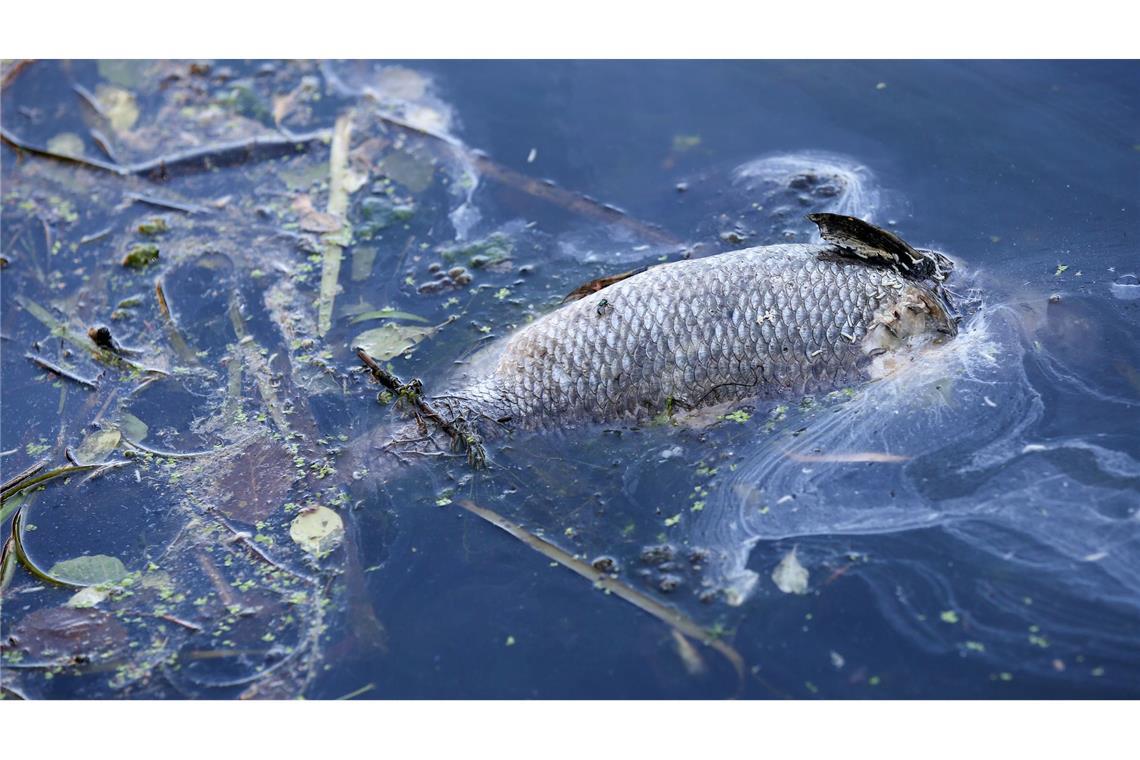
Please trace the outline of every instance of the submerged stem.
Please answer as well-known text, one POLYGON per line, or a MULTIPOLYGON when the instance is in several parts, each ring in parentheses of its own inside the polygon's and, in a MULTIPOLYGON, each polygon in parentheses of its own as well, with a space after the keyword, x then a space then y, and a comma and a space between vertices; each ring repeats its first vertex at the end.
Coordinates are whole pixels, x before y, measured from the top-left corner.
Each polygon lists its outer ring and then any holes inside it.
POLYGON ((489 509, 478 506, 469 500, 460 500, 456 502, 460 507, 503 530, 529 547, 564 567, 593 582, 596 587, 620 598, 665 623, 679 633, 700 642, 721 654, 732 666, 742 687, 745 677, 745 664, 743 658, 737 650, 680 612, 656 600, 582 561, 565 551, 528 531, 524 528, 489 509))
POLYGON ((339 275, 343 254, 343 245, 347 224, 346 217, 349 191, 347 185, 348 163, 348 151, 351 138, 352 124, 350 114, 344 114, 337 119, 332 136, 329 162, 330 172, 329 195, 326 212, 340 222, 341 229, 333 233, 326 233, 323 237, 322 268, 318 302, 318 335, 323 336, 331 329, 333 308, 339 281, 339 275))

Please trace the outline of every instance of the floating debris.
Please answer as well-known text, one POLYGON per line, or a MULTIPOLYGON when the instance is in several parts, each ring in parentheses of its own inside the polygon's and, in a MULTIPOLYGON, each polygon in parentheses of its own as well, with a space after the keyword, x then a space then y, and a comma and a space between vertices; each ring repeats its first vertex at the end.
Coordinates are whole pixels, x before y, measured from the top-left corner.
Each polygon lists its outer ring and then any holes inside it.
POLYGON ((799 561, 795 547, 783 557, 774 570, 771 577, 778 589, 784 593, 801 595, 807 593, 808 588, 809 574, 806 568, 799 561))

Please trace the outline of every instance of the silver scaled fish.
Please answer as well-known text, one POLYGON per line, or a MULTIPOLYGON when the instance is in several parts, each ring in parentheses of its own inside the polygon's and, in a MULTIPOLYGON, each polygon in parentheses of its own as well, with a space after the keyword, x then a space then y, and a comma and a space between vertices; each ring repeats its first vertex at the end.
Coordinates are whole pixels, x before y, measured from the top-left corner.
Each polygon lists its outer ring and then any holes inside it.
POLYGON ((431 399, 447 415, 485 433, 503 429, 539 429, 580 423, 646 419, 667 411, 699 408, 724 402, 825 392, 891 371, 892 365, 909 360, 913 346, 946 340, 957 334, 955 309, 944 283, 954 265, 940 253, 913 248, 899 237, 856 218, 832 214, 812 214, 824 241, 819 244, 786 244, 745 249, 704 258, 662 264, 578 290, 587 293, 507 337, 457 390, 431 399))

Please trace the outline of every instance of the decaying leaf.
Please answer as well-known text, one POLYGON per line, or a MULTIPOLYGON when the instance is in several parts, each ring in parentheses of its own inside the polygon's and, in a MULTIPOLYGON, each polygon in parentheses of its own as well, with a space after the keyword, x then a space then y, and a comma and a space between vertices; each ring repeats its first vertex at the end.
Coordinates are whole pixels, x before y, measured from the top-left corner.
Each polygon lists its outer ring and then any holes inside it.
POLYGON ((352 250, 351 271, 351 278, 353 282, 358 282, 366 280, 371 274, 374 263, 378 252, 377 248, 370 246, 357 246, 352 250))
POLYGON ((293 520, 290 526, 290 537, 305 551, 317 557, 327 554, 339 546, 344 536, 344 528, 342 518, 334 511, 322 505, 304 511, 293 520))
POLYGON ((100 84, 96 91, 96 98, 106 114, 115 132, 125 132, 133 128, 139 117, 139 109, 134 96, 131 92, 125 89, 109 85, 100 84))
POLYGON ((76 459, 81 463, 86 464, 97 463, 105 460, 108 454, 115 450, 121 441, 121 432, 117 429, 107 429, 93 432, 85 438, 73 453, 76 459))
POLYGON ((217 478, 218 490, 225 492, 219 495, 218 508, 229 517, 248 523, 255 523, 265 519, 286 501, 286 495, 293 478, 291 457, 283 447, 267 440, 258 440, 245 448, 228 463, 228 468, 217 478))
POLYGON ((292 209, 299 215, 301 229, 312 232, 339 232, 343 226, 343 220, 331 214, 319 211, 314 207, 311 198, 307 195, 300 195, 292 202, 292 209))
POLYGON ((82 157, 85 152, 85 147, 83 141, 76 133, 66 132, 56 135, 48 140, 46 148, 50 151, 57 154, 70 157, 82 157))
POLYGON ((128 575, 128 571, 122 561, 115 557, 97 554, 98 555, 86 555, 58 562, 53 565, 49 571, 51 576, 75 585, 88 586, 117 581, 128 575))
POLYGON ((805 594, 808 588, 809 572, 798 560, 795 547, 784 556, 784 557, 774 570, 771 577, 776 586, 784 593, 799 594, 805 594))
POLYGON ((141 60, 98 60, 97 65, 98 73, 106 81, 122 87, 139 87, 144 81, 149 62, 141 60))
POLYGON ((148 425, 136 416, 128 412, 120 412, 119 419, 119 426, 122 433, 128 440, 135 442, 140 442, 144 441, 148 434, 149 429, 148 425))
POLYGON ((401 355, 435 332, 438 328, 407 325, 398 325, 390 322, 380 327, 371 329, 357 336, 353 343, 354 346, 362 346, 377 361, 386 361, 401 355))
POLYGON ((18 650, 30 659, 67 663, 96 654, 102 659, 107 659, 127 646, 127 630, 111 614, 95 609, 74 609, 63 607, 55 607, 37 610, 27 615, 12 628, 11 637, 18 642, 18 650))
POLYGON ((74 609, 84 609, 94 607, 107 598, 110 592, 108 589, 95 586, 90 586, 82 589, 75 593, 64 605, 74 609))
POLYGON ((434 173, 434 166, 430 158, 422 156, 403 150, 398 150, 390 153, 382 159, 377 168, 378 172, 396 181, 413 193, 418 194, 426 190, 431 183, 434 173))

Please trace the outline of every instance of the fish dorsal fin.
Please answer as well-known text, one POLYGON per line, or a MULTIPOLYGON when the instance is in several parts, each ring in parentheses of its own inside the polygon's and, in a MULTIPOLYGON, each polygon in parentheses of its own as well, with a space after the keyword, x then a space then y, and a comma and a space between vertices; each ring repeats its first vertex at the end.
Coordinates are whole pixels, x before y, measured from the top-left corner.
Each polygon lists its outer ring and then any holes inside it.
POLYGON ((600 277, 583 284, 565 296, 562 303, 579 300, 585 297, 623 280, 645 271, 650 267, 644 266, 639 268, 613 275, 600 277))
POLYGON ((875 226, 855 217, 830 213, 813 213, 806 217, 817 225, 824 240, 837 246, 842 254, 875 264, 896 267, 902 272, 917 277, 936 277, 941 279, 948 270, 949 260, 937 253, 917 250, 893 233, 875 226))

